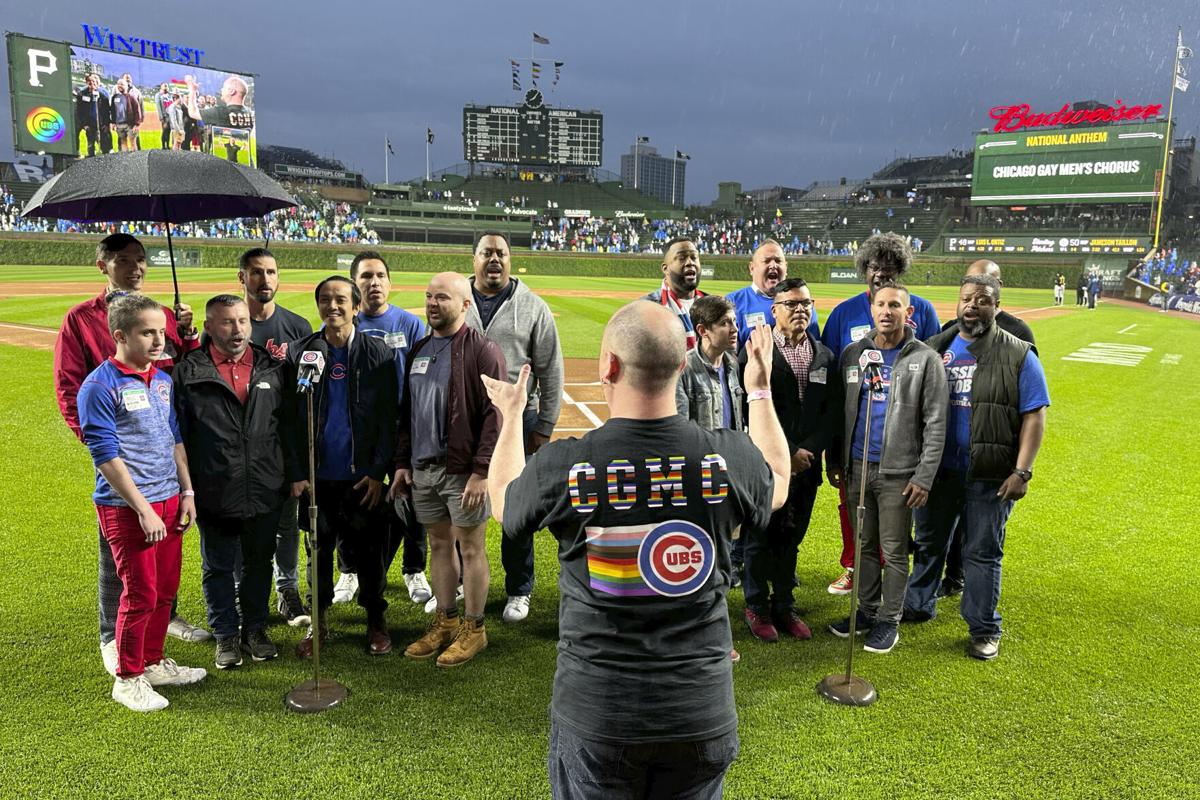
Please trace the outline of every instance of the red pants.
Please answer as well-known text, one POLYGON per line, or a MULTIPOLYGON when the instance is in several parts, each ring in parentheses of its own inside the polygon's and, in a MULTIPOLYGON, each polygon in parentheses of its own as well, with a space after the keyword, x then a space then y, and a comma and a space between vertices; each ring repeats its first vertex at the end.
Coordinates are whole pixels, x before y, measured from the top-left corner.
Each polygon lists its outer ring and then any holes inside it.
POLYGON ((123 583, 116 620, 116 642, 118 654, 117 675, 124 679, 143 674, 145 666, 159 662, 163 657, 163 649, 173 601, 179 585, 182 554, 182 534, 177 531, 179 508, 178 495, 166 500, 150 504, 166 525, 167 537, 156 543, 148 543, 136 512, 125 506, 96 506, 101 531, 111 546, 118 575, 123 583))

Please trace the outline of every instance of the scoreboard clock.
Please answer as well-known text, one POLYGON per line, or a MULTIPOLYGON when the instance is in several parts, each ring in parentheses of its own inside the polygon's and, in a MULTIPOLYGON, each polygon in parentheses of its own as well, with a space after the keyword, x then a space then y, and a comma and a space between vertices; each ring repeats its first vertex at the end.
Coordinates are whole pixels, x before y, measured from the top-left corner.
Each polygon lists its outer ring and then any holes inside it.
POLYGON ((546 107, 540 91, 535 88, 527 91, 522 106, 465 106, 463 113, 464 159, 470 162, 487 162, 526 165, 599 167, 601 163, 603 139, 603 121, 600 112, 546 107))

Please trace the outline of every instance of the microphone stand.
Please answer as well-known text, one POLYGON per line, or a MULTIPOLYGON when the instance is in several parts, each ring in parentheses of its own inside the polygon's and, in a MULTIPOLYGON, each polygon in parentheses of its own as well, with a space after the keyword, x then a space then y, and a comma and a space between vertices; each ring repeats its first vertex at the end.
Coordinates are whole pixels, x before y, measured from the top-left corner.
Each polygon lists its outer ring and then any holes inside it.
POLYGON ((854 560, 854 579, 850 599, 848 648, 845 672, 832 673, 823 678, 816 688, 817 693, 836 704, 854 706, 869 706, 879 699, 875 688, 869 681, 853 674, 853 660, 857 627, 858 594, 861 582, 859 569, 862 547, 862 535, 865 513, 865 497, 867 478, 867 454, 871 437, 873 399, 869 396, 873 389, 873 382, 866 380, 868 396, 864 435, 864 454, 860 462, 862 470, 856 517, 854 560))
POLYGON ((309 526, 308 537, 310 585, 313 599, 311 612, 313 677, 295 686, 285 697, 285 708, 300 713, 317 713, 339 706, 349 694, 348 688, 334 680, 320 678, 320 654, 323 631, 319 589, 318 512, 316 493, 313 392, 312 383, 300 385, 300 390, 306 395, 309 480, 309 526))

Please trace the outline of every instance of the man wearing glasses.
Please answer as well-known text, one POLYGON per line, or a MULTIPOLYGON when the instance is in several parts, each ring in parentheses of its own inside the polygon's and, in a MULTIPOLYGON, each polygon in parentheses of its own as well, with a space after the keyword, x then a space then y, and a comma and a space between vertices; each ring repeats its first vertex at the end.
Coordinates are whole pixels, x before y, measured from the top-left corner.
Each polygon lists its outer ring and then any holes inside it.
MULTIPOLYGON (((795 639, 810 639, 812 631, 794 609, 795 570, 798 548, 806 532, 821 477, 821 457, 831 440, 836 405, 829 392, 829 381, 837 378, 836 359, 808 327, 814 307, 810 291, 803 278, 787 278, 773 287, 774 347, 770 397, 783 428, 791 460, 791 472, 786 503, 772 515, 765 530, 745 529, 745 573, 743 581, 746 605, 744 616, 752 635, 764 642, 777 642, 781 630, 795 639)), ((744 371, 748 355, 744 349, 740 362, 744 371)))
MULTIPOLYGON (((832 351, 835 363, 845 348, 863 338, 873 327, 870 296, 874 289, 885 282, 900 281, 911 266, 913 257, 911 249, 903 237, 891 232, 876 234, 868 238, 856 252, 855 263, 858 272, 866 284, 866 290, 847 299, 833 309, 823 327, 822 342, 832 351)), ((839 512, 843 542, 840 562, 844 573, 828 586, 829 594, 846 595, 853 589, 853 570, 854 536, 843 486, 839 491, 839 512)), ((913 311, 906 324, 914 330, 915 339, 924 341, 940 332, 940 325, 936 312, 928 300, 912 293, 910 300, 913 311)))

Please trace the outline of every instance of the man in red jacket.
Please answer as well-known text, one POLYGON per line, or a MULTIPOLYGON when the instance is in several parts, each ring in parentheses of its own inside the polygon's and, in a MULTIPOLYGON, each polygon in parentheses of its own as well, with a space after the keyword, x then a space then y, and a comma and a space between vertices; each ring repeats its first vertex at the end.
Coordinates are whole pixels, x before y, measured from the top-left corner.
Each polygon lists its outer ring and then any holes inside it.
MULTIPOLYGON (((96 266, 107 282, 98 296, 73 307, 65 317, 54 347, 54 378, 56 395, 61 414, 72 432, 83 441, 77 407, 77 396, 84 379, 101 364, 116 353, 115 341, 109 331, 107 298, 113 293, 140 293, 147 270, 146 252, 139 240, 128 234, 118 233, 107 236, 98 243, 96 250, 96 266)), ((101 652, 106 670, 115 676, 116 664, 116 618, 122 587, 108 542, 99 534, 99 617, 101 652)), ((169 372, 178 358, 199 345, 198 334, 192 328, 192 309, 181 303, 174 311, 165 307, 167 344, 155 367, 169 372)), ((168 633, 185 641, 198 641, 210 638, 210 634, 173 613, 168 633)))
POLYGON ((483 615, 489 581, 485 536, 490 509, 487 496, 487 473, 501 422, 479 376, 484 374, 502 381, 507 377, 505 361, 499 346, 466 324, 466 313, 472 302, 471 288, 463 275, 443 272, 433 277, 426 292, 426 316, 433 333, 418 342, 410 352, 400 410, 396 470, 391 493, 411 491, 414 514, 429 533, 432 580, 437 606, 435 618, 425 635, 405 649, 406 658, 423 659, 437 655, 438 667, 455 667, 468 661, 488 645, 483 615), (462 559, 465 620, 459 619, 455 588, 458 575, 456 544, 462 559))

